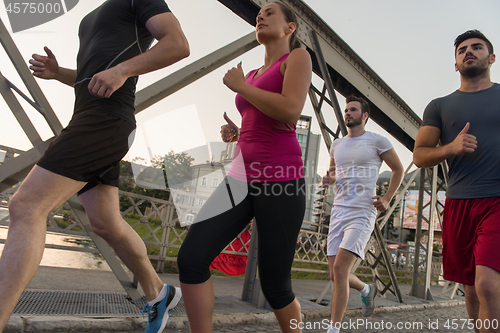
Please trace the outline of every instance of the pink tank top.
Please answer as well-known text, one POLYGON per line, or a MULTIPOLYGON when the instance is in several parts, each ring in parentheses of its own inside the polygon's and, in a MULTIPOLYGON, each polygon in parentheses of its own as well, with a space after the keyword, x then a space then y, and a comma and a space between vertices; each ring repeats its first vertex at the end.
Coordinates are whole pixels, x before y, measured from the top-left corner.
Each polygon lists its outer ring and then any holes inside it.
MULTIPOLYGON (((242 118, 240 137, 235 150, 234 159, 228 175, 238 180, 250 182, 283 181, 299 179, 304 177, 303 161, 301 157, 302 153, 295 132, 296 126, 279 121, 266 115, 237 93, 235 101, 242 118)), ((248 74, 246 82, 258 88, 275 93, 281 93, 282 89, 283 79, 280 69, 281 65, 289 54, 285 54, 259 76, 255 77, 258 70, 253 70, 248 74)))

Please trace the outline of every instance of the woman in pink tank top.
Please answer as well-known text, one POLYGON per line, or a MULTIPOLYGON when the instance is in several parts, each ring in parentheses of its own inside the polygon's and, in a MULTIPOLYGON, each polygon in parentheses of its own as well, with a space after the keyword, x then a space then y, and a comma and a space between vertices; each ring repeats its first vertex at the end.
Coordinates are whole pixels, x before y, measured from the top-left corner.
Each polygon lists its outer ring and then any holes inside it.
MULTIPOLYGON (((302 153, 295 132, 296 115, 284 105, 284 110, 289 111, 277 119, 263 112, 238 93, 236 97, 236 106, 242 116, 242 125, 237 138, 229 137, 229 141, 238 140, 235 158, 228 175, 238 180, 251 182, 280 181, 299 179, 304 177, 303 170, 302 153)), ((270 93, 269 98, 277 97, 275 103, 279 103, 280 97, 285 100, 282 93, 286 63, 290 53, 286 53, 274 62, 265 70, 253 70, 246 76, 246 83, 248 87, 257 88, 270 93)), ((227 124, 223 130, 228 131, 227 124)))
POLYGON ((305 185, 301 150, 296 137, 295 125, 299 118, 306 99, 312 76, 312 65, 309 53, 299 47, 295 38, 297 30, 297 19, 291 10, 282 3, 270 2, 261 8, 256 19, 256 33, 258 42, 266 47, 265 57, 263 66, 244 75, 241 64, 229 70, 223 80, 224 84, 236 93, 236 106, 242 117, 240 129, 224 114, 227 124, 221 128, 223 142, 238 142, 233 163, 226 179, 213 193, 199 212, 184 241, 177 258, 184 303, 192 331, 197 333, 212 332, 213 290, 209 267, 214 259, 246 226, 254 217, 258 231, 258 262, 262 290, 277 318, 283 332, 300 332, 301 312, 300 305, 291 288, 290 272, 294 256, 296 243, 305 211, 305 185), (212 213, 226 204, 228 208, 221 213, 212 213))

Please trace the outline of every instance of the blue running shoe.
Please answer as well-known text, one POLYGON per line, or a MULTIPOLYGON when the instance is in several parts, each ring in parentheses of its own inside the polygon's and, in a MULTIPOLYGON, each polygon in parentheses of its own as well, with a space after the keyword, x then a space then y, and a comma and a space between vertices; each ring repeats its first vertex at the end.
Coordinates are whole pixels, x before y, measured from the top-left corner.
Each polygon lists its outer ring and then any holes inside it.
POLYGON ((170 285, 166 285, 167 287, 167 295, 163 299, 152 306, 150 306, 146 303, 143 309, 143 317, 146 312, 148 315, 148 323, 146 327, 145 333, 159 333, 163 331, 169 318, 170 311, 177 305, 180 300, 182 296, 181 289, 179 288, 171 287, 170 285))

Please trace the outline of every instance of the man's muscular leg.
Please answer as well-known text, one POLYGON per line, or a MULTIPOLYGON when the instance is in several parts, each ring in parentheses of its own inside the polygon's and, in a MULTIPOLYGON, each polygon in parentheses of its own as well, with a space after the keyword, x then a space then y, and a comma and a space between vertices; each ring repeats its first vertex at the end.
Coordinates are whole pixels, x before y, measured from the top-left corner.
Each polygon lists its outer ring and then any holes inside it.
POLYGON ((155 299, 164 285, 151 264, 147 255, 147 251, 144 243, 140 237, 132 227, 122 218, 119 208, 119 193, 117 187, 101 184, 80 195, 89 219, 92 230, 106 241, 114 249, 116 253, 125 264, 137 277, 149 301, 155 299))
POLYGON ((333 324, 342 322, 347 307, 349 296, 349 291, 350 287, 363 289, 363 283, 352 274, 350 272, 357 258, 355 254, 342 248, 339 248, 337 255, 329 257, 330 275, 333 276, 334 284, 334 288, 332 300, 331 315, 331 319, 333 324))
POLYGON ((83 187, 85 183, 70 179, 51 172, 36 165, 28 175, 10 201, 9 206, 10 221, 7 239, 0 261, 0 331, 2 331, 21 295, 35 273, 40 263, 44 251, 47 215, 83 187))
POLYGON ((500 332, 500 272, 487 266, 477 265, 476 269, 475 288, 477 296, 479 300, 479 327, 483 327, 478 331, 483 332, 500 332), (496 326, 496 329, 491 328, 496 326), (490 329, 484 328, 485 326, 490 329))

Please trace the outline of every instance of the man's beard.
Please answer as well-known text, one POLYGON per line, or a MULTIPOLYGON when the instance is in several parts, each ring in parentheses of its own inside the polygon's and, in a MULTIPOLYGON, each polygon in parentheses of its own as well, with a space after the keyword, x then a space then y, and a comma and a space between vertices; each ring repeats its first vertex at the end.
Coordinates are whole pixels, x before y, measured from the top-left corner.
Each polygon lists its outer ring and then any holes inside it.
POLYGON ((360 119, 356 119, 352 118, 350 122, 346 122, 346 127, 354 127, 362 124, 362 117, 358 118, 360 119))
POLYGON ((483 75, 488 71, 489 65, 488 60, 489 58, 480 59, 476 58, 477 60, 477 64, 473 66, 470 66, 466 67, 464 63, 459 66, 457 66, 460 73, 463 77, 468 78, 473 78, 478 77, 483 75))

